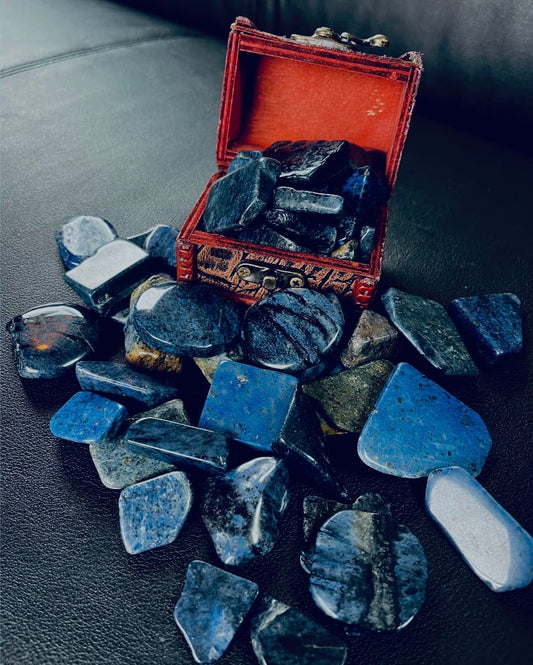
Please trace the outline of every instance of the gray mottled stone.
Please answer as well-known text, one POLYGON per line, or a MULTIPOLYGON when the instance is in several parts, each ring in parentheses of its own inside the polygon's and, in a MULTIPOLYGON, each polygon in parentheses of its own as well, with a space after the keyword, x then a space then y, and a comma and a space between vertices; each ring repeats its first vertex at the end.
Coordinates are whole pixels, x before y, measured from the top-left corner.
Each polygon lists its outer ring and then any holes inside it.
POLYGON ((309 247, 313 251, 324 254, 328 254, 334 248, 337 237, 337 229, 332 224, 328 224, 324 217, 320 215, 303 214, 280 209, 272 209, 263 211, 262 216, 270 226, 305 246, 309 247))
POLYGON ((361 315, 347 344, 341 353, 340 360, 345 367, 352 368, 375 360, 391 358, 397 349, 398 331, 385 317, 371 310, 364 310, 361 315))
POLYGON ((374 246, 375 236, 376 232, 376 228, 372 226, 363 226, 361 230, 360 236, 359 247, 360 261, 364 263, 370 263, 372 251, 374 246))
POLYGON ((231 361, 239 362, 243 360, 244 354, 242 347, 239 345, 236 347, 226 352, 206 358, 194 358, 193 360, 209 383, 212 383, 215 372, 217 368, 222 362, 231 361))
POLYGON ((241 241, 262 245, 288 251, 302 253, 308 253, 311 251, 309 247, 305 246, 299 242, 290 238, 267 224, 260 223, 261 219, 241 231, 238 236, 241 241))
POLYGON ((273 197, 273 204, 275 208, 296 212, 309 213, 332 216, 333 215, 342 215, 344 201, 341 196, 333 194, 302 190, 298 190, 290 187, 278 187, 274 190, 273 197))
POLYGON ((67 270, 73 268, 92 255, 103 245, 117 238, 117 232, 109 222, 101 218, 83 215, 74 218, 65 223, 57 234, 56 239, 61 257, 67 270))

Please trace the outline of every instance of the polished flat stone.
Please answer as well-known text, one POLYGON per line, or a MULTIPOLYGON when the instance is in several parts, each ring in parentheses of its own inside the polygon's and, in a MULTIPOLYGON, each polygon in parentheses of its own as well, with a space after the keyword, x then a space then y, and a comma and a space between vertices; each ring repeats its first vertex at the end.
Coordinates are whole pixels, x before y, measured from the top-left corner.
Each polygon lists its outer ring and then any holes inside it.
POLYGON ((175 470, 174 465, 133 452, 124 439, 125 432, 132 423, 142 418, 151 417, 164 419, 185 424, 191 424, 182 401, 178 399, 174 399, 150 410, 138 414, 125 420, 116 436, 112 437, 107 437, 100 443, 89 447, 91 457, 103 486, 117 490, 155 476, 175 470))
POLYGON ((303 214, 280 209, 270 209, 264 211, 261 216, 269 225, 283 234, 309 248, 313 251, 318 253, 327 254, 333 250, 337 239, 337 230, 335 226, 327 223, 322 215, 303 214))
POLYGON ((92 356, 102 337, 102 325, 98 317, 92 311, 80 306, 67 303, 57 303, 35 307, 8 322, 6 328, 10 335, 18 373, 22 378, 33 379, 45 379, 61 377, 71 372, 78 361, 92 356))
POLYGON ((434 301, 393 288, 389 288, 382 296, 381 299, 389 316, 394 324, 428 362, 446 375, 453 376, 476 376, 478 372, 453 322, 443 306, 434 301))
POLYGON ((131 400, 147 408, 152 407, 179 396, 181 390, 174 382, 164 377, 158 377, 137 371, 130 367, 121 363, 109 361, 82 361, 76 364, 76 376, 82 389, 131 400))
POLYGON ((259 151, 239 151, 232 160, 228 168, 227 173, 228 174, 242 167, 247 165, 251 161, 257 161, 263 157, 263 153, 259 151))
POLYGON ((267 207, 281 168, 278 161, 271 159, 262 158, 257 160, 252 160, 246 165, 215 181, 211 187, 203 215, 203 227, 205 231, 212 233, 222 233, 235 232, 240 230, 251 222, 267 207))
POLYGON ((269 598, 262 600, 251 626, 251 639, 254 652, 261 665, 344 665, 348 652, 346 644, 326 628, 313 621, 293 608, 277 600, 269 598))
POLYGON ((127 363, 139 370, 151 372, 162 372, 170 374, 176 374, 182 371, 183 362, 181 357, 175 354, 166 353, 157 349, 152 348, 143 341, 132 324, 127 320, 124 326, 124 344, 125 356, 127 363))
POLYGON ((302 253, 310 253, 311 249, 297 241, 281 233, 267 224, 261 223, 261 218, 240 232, 238 236, 239 240, 249 243, 257 244, 287 251, 302 253))
POLYGON ((385 183, 376 173, 372 167, 368 166, 362 166, 357 168, 347 179, 342 186, 342 194, 345 200, 346 208, 362 223, 368 222, 373 223, 380 208, 386 201, 388 197, 388 189, 385 183))
POLYGON ((60 255, 66 268, 72 269, 91 256, 103 245, 118 237, 116 230, 108 221, 94 216, 79 216, 70 220, 61 227, 56 236, 57 243, 60 255))
POLYGON ((359 260, 363 263, 370 263, 372 251, 375 243, 376 228, 372 226, 363 226, 361 229, 359 243, 359 260))
POLYGON ((316 141, 279 141, 271 145, 264 151, 264 155, 275 159, 281 162, 280 181, 286 184, 302 187, 307 185, 320 186, 324 185, 336 176, 349 170, 349 143, 343 140, 333 141, 318 140, 316 141))
POLYGON ((179 534, 191 508, 193 499, 191 486, 185 474, 179 471, 175 471, 129 486, 122 490, 119 497, 119 508, 120 530, 123 543, 128 554, 137 554, 172 543, 179 534))
POLYGON ((135 287, 147 277, 151 270, 151 258, 148 253, 133 243, 122 239, 115 239, 102 246, 91 256, 75 267, 64 274, 64 278, 67 283, 87 305, 101 314, 106 314, 114 310, 120 309, 135 287))
POLYGON ((157 225, 145 239, 144 248, 153 259, 161 261, 167 266, 172 269, 176 269, 177 265, 176 246, 176 242, 178 235, 178 230, 167 225, 157 225))
POLYGON ((96 444, 101 442, 115 433, 127 416, 127 411, 124 406, 107 398, 88 391, 80 391, 72 396, 52 417, 50 421, 50 429, 53 435, 59 438, 79 443, 96 444))
POLYGON ((226 437, 218 433, 203 428, 166 420, 160 418, 146 417, 137 420, 130 425, 124 437, 126 443, 133 452, 137 453, 172 464, 179 468, 195 468, 208 473, 224 473, 227 467, 228 451, 228 445, 226 437))
POLYGON ((278 539, 281 519, 289 502, 289 475, 284 462, 273 457, 260 457, 247 462, 221 476, 210 480, 207 487, 202 514, 202 518, 221 561, 227 566, 237 566, 270 552, 278 539))
POLYGON ((211 287, 198 284, 189 285, 170 282, 157 285, 144 291, 132 304, 131 315, 131 323, 140 337, 149 347, 178 356, 207 357, 219 354, 237 345, 241 331, 241 315, 239 305, 211 287))
POLYGON ((227 361, 220 364, 216 370, 199 422, 199 426, 222 434, 262 452, 272 452, 273 443, 279 439, 288 415, 295 403, 298 386, 297 379, 289 375, 236 362, 227 361))
POLYGON ((530 584, 533 579, 533 538, 470 474, 460 467, 449 467, 433 471, 428 478, 426 493, 426 507, 428 512, 441 528, 472 571, 493 591, 502 592, 522 588, 530 584))
POLYGON ((305 288, 290 288, 275 293, 262 299, 250 307, 246 312, 243 324, 243 333, 245 357, 251 362, 266 368, 300 375, 322 365, 323 361, 335 350, 341 339, 344 323, 344 317, 339 300, 334 294, 324 294, 305 288))
POLYGON ((412 478, 427 476, 432 470, 445 466, 461 466, 476 476, 480 473, 492 445, 492 441, 485 425, 478 414, 407 363, 400 363, 393 371, 375 406, 359 438, 357 452, 364 463, 381 472, 398 476, 412 478))
POLYGON ((319 530, 311 560, 310 591, 314 601, 327 616, 347 624, 348 632, 355 634, 368 631, 390 631, 402 629, 414 618, 424 601, 427 579, 427 563, 423 548, 418 540, 406 526, 400 524, 385 512, 369 512, 358 510, 347 510, 334 514, 319 530))
POLYGON ((483 364, 491 366, 520 353, 523 347, 522 319, 520 299, 512 293, 497 293, 486 295, 460 298, 453 301, 448 309, 449 313, 468 347, 483 364))
POLYGON ((200 561, 193 561, 188 568, 183 589, 174 611, 174 618, 190 648, 194 659, 198 663, 212 663, 223 656, 258 594, 258 587, 255 583, 200 561))
POLYGON ((193 360, 204 376, 209 383, 212 383, 214 375, 218 367, 222 362, 229 361, 241 362, 244 357, 244 352, 240 344, 229 351, 206 358, 194 358, 193 360))
POLYGON ((344 367, 353 368, 375 360, 392 358, 396 351, 398 343, 398 331, 385 317, 371 310, 364 310, 361 315, 347 344, 339 356, 344 367))
POLYGON ((357 260, 358 254, 358 244, 356 240, 350 240, 336 247, 331 251, 330 256, 335 259, 339 259, 344 260, 353 261, 357 260))
POLYGON ((311 398, 319 413, 330 425, 339 430, 356 433, 361 431, 369 416, 393 368, 392 364, 385 360, 378 360, 359 367, 352 368, 306 384, 302 388, 303 392, 311 398))
POLYGON ((300 190, 289 187, 282 186, 276 188, 273 193, 273 204, 274 208, 303 213, 310 213, 327 216, 341 215, 343 211, 344 199, 338 195, 304 190, 300 190))

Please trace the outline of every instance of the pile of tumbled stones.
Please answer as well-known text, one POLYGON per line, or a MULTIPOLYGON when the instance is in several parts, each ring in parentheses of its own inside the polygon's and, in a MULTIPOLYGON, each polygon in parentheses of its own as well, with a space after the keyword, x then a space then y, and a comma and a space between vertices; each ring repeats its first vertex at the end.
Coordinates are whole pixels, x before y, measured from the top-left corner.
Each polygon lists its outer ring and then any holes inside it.
POLYGON ((412 620, 424 601, 428 569, 423 548, 414 534, 391 515, 391 507, 381 495, 348 496, 324 444, 324 434, 351 433, 359 435, 357 449, 361 461, 380 472, 407 478, 427 477, 426 509, 477 576, 496 592, 529 585, 533 575, 533 539, 476 481, 493 442, 479 415, 407 363, 392 364, 400 332, 436 369, 449 376, 471 375, 522 351, 522 324, 519 299, 508 293, 459 298, 446 309, 436 302, 390 287, 381 298, 388 317, 368 309, 349 327, 337 296, 300 288, 277 291, 246 309, 210 287, 173 281, 175 230, 161 225, 135 238, 120 239, 108 221, 80 216, 64 224, 57 238, 68 282, 88 307, 68 303, 39 306, 8 323, 20 377, 33 379, 61 377, 74 370, 81 389, 50 419, 51 432, 60 439, 87 444, 103 485, 121 491, 118 503, 123 547, 133 555, 173 542, 178 536, 193 503, 189 469, 207 476, 201 516, 221 564, 232 569, 270 552, 280 537, 280 522, 290 498, 290 476, 302 474, 318 493, 303 501, 303 546, 299 561, 309 576, 309 591, 329 627, 320 625, 278 600, 259 596, 256 583, 200 560, 191 562, 174 615, 197 663, 213 662, 223 655, 252 605, 251 640, 260 664, 286 663, 289 655, 304 662, 342 664, 348 651, 345 642, 330 630, 331 618, 349 634, 400 629, 412 620), (187 391, 181 366, 191 357, 211 384, 197 427, 191 424, 181 399, 187 391), (96 360, 106 317, 123 324, 126 364, 96 360), (247 447, 251 460, 229 469, 229 453, 236 444, 247 447))

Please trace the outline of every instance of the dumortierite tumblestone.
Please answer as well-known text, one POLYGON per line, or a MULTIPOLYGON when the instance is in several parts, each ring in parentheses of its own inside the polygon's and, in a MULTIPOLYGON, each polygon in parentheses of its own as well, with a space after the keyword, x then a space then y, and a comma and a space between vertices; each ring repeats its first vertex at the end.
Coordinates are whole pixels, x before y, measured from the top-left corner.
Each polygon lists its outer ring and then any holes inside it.
POLYGON ((223 233, 239 231, 253 220, 267 207, 281 168, 279 162, 272 159, 261 158, 257 160, 252 160, 246 165, 230 173, 214 182, 209 193, 203 216, 203 224, 204 230, 213 233, 223 233))
POLYGON ((157 377, 140 372, 124 364, 108 361, 81 361, 76 366, 76 376, 82 389, 133 400, 139 404, 149 408, 176 397, 181 391, 173 382, 162 377, 157 377))
POLYGON ((521 306, 518 297, 511 293, 498 293, 494 294, 460 298, 453 301, 449 307, 449 312, 466 343, 479 360, 486 365, 493 365, 502 360, 521 352, 523 344, 521 306))
POLYGON ((145 290, 132 305, 130 320, 139 336, 148 346, 170 354, 197 357, 208 357, 227 351, 238 343, 241 330, 241 317, 239 305, 211 287, 197 284, 192 285, 169 282, 145 290))
POLYGON ((374 242, 376 229, 372 226, 363 226, 361 229, 359 247, 359 258, 361 262, 366 263, 370 263, 372 250, 374 246, 374 242))
POLYGON ((386 185, 370 166, 363 166, 357 168, 348 178, 342 186, 342 192, 347 210, 351 212, 360 222, 373 221, 379 209, 386 201, 388 197, 388 190, 386 185))
POLYGON ((117 238, 117 233, 113 226, 105 220, 94 216, 78 216, 65 223, 57 234, 56 239, 61 257, 66 268, 70 270, 94 254, 99 247, 117 238))
POLYGON ((185 638, 197 663, 209 663, 217 660, 224 654, 258 594, 258 587, 255 583, 200 561, 193 561, 188 567, 183 590, 174 610, 174 618, 185 638))
POLYGON ((307 253, 311 252, 310 248, 305 246, 281 233, 267 224, 258 223, 260 219, 244 229, 238 236, 241 241, 262 245, 292 252, 307 253))
POLYGON ((384 512, 390 514, 391 512, 391 508, 390 504, 381 494, 375 493, 367 493, 362 495, 354 502, 353 507, 354 509, 368 512, 384 512))
POLYGON ((351 261, 355 261, 357 259, 358 251, 358 242, 352 239, 344 243, 333 249, 330 254, 331 258, 351 261))
POLYGON ((263 154, 281 162, 280 181, 286 184, 302 187, 309 185, 320 187, 336 176, 349 170, 349 143, 343 140, 333 141, 318 140, 316 141, 278 141, 267 148, 263 154))
POLYGON ((136 420, 128 429, 125 435, 125 441, 132 451, 172 464, 178 467, 192 467, 208 473, 222 473, 227 469, 228 450, 227 439, 219 433, 185 424, 165 420, 158 418, 149 417, 136 420))
POLYGON ((389 631, 403 628, 413 619, 424 601, 427 578, 427 563, 423 548, 417 538, 403 525, 384 512, 375 513, 356 510, 348 510, 337 513, 324 524, 318 533, 311 561, 310 584, 311 594, 317 606, 329 616, 348 625, 349 632, 354 633, 365 631, 389 631))
POLYGON ((157 259, 161 261, 171 268, 175 269, 177 265, 176 250, 176 241, 178 234, 178 230, 166 225, 157 225, 147 237, 145 241, 144 248, 152 258, 157 259))
POLYGON ((359 221, 355 216, 345 215, 336 221, 336 226, 338 231, 337 236, 337 241, 339 244, 344 243, 355 238, 358 234, 358 230, 360 225, 359 221))
POLYGON ((79 360, 92 356, 101 338, 102 326, 97 316, 91 311, 81 306, 65 303, 57 303, 36 307, 8 322, 6 329, 10 333, 18 372, 21 377, 30 379, 55 378, 68 374, 79 360))
POLYGON ((157 227, 158 225, 146 230, 140 233, 133 236, 128 236, 126 239, 131 242, 144 249, 145 244, 146 240, 157 227))
POLYGON ((251 161, 255 161, 261 159, 263 156, 262 152, 258 151, 239 151, 232 160, 228 168, 227 173, 228 174, 242 167, 247 165, 251 161))
POLYGON ((311 397, 319 412, 331 425, 340 430, 351 432, 360 432, 371 412, 392 370, 393 366, 387 360, 379 360, 355 368, 349 369, 304 385, 302 389, 304 393, 311 397))
POLYGON ((268 224, 282 233, 314 251, 319 253, 328 254, 334 248, 337 237, 337 230, 334 226, 325 222, 323 216, 308 215, 280 209, 265 210, 261 217, 265 219, 268 224))
POLYGON ((101 314, 106 314, 115 309, 119 309, 126 298, 130 295, 134 288, 148 276, 151 265, 151 258, 148 253, 133 243, 122 239, 115 239, 102 246, 91 256, 75 267, 64 274, 64 279, 83 301, 101 314))
POLYGON ((129 554, 138 554, 173 542, 181 530, 192 505, 192 490, 186 475, 178 470, 124 488, 119 497, 120 530, 124 547, 129 554))
POLYGON ((255 655, 261 665, 343 665, 347 656, 347 645, 325 628, 284 603, 273 599, 264 599, 261 604, 251 626, 251 640, 255 655))
POLYGON ((341 339, 344 322, 343 312, 338 298, 333 294, 324 294, 305 288, 290 288, 275 293, 257 302, 247 310, 243 324, 244 348, 247 359, 252 363, 271 369, 297 374, 301 374, 318 366, 334 351, 341 339))
POLYGON ((428 478, 426 494, 426 507, 429 513, 441 528, 470 568, 492 591, 501 592, 522 588, 530 584, 533 579, 533 539, 511 515, 468 473, 460 467, 448 467, 433 471, 428 478))
POLYGON ((95 444, 104 441, 106 437, 113 435, 127 416, 127 410, 123 405, 91 392, 82 391, 73 395, 52 417, 50 421, 50 430, 54 436, 67 440, 80 443, 95 444))
POLYGON ((433 366, 441 371, 446 375, 454 376, 465 375, 472 376, 477 375, 478 371, 469 354, 453 322, 442 305, 434 301, 393 288, 389 288, 382 296, 382 301, 392 322, 413 345, 433 366))
POLYGON ((479 475, 492 445, 492 440, 480 416, 445 390, 406 363, 400 363, 393 371, 375 406, 359 438, 358 453, 363 462, 376 470, 393 475, 412 478, 427 476, 434 469, 449 465, 461 466, 474 475, 479 475))
POLYGON ((371 310, 364 310, 361 315, 347 344, 340 356, 340 360, 345 367, 350 368, 356 367, 374 360, 390 358, 396 350, 398 337, 398 332, 385 317, 371 310))
POLYGON ((302 190, 298 190, 290 187, 278 187, 274 190, 273 197, 273 204, 275 208, 290 211, 305 213, 310 213, 324 215, 338 215, 342 214, 344 201, 341 196, 333 194, 302 190))
POLYGON ((208 485, 203 507, 202 519, 210 535, 220 560, 226 565, 241 565, 272 550, 278 538, 280 520, 289 502, 289 476, 284 462, 273 457, 260 457, 245 463, 222 476, 211 479, 208 485))
POLYGON ((173 374, 181 372, 182 368, 182 360, 180 356, 163 352, 148 346, 140 337, 132 324, 126 321, 124 328, 124 346, 126 361, 137 369, 154 372, 163 372, 173 374))

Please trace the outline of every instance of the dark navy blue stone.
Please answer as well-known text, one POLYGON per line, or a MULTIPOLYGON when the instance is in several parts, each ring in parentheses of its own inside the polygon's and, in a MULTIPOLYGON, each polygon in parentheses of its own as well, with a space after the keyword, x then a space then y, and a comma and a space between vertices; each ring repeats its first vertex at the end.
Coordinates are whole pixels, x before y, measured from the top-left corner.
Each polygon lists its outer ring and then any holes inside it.
POLYGON ((338 346, 343 332, 344 318, 340 302, 334 294, 324 294, 305 288, 290 288, 275 293, 259 301, 247 310, 243 324, 244 348, 246 360, 266 368, 301 375, 321 366, 323 362, 338 346))
POLYGON ((342 215, 343 210, 344 200, 340 195, 303 190, 299 190, 289 187, 282 186, 275 189, 273 195, 273 204, 274 208, 303 213, 311 213, 319 215, 330 216, 342 215))
POLYGON ((257 160, 252 160, 246 165, 215 181, 212 185, 204 211, 202 224, 205 231, 212 233, 225 233, 238 231, 249 224, 267 207, 280 170, 280 163, 272 159, 261 158, 257 160))
POLYGON ((366 263, 370 263, 372 251, 374 246, 375 236, 376 231, 375 227, 369 226, 363 226, 361 229, 359 247, 359 258, 361 262, 366 263))
POLYGON ((274 599, 263 599, 251 627, 251 637, 253 650, 261 665, 343 665, 347 656, 347 646, 343 641, 328 630, 291 607, 274 599))
POLYGON ((241 330, 241 312, 237 303, 221 294, 212 287, 196 284, 192 285, 169 282, 155 286, 144 291, 132 305, 131 314, 131 322, 141 339, 150 347, 178 356, 207 357, 213 356, 229 350, 239 342, 241 330))
POLYGON ((127 411, 124 406, 107 398, 91 392, 83 391, 75 394, 53 415, 50 421, 50 429, 53 435, 59 438, 79 443, 98 444, 114 434, 127 416, 127 411))
POLYGON ((337 244, 340 245, 359 236, 358 232, 360 227, 359 219, 354 216, 345 214, 336 221, 337 233, 337 244))
POLYGON ((176 240, 178 236, 178 231, 170 226, 164 225, 158 225, 152 231, 145 240, 144 247, 145 251, 154 259, 162 261, 167 266, 174 269, 177 267, 176 246, 176 240))
POLYGON ((388 189, 385 183, 370 166, 362 166, 355 169, 342 186, 342 194, 344 198, 346 209, 350 212, 358 219, 360 223, 373 223, 380 208, 386 201, 388 197, 388 189))
POLYGON ((478 374, 478 370, 468 352, 453 322, 443 306, 435 301, 401 291, 395 288, 390 288, 380 297, 392 322, 420 353, 437 369, 450 376, 474 376, 478 374))
POLYGON ((200 561, 193 561, 188 568, 182 593, 175 607, 174 618, 186 640, 197 663, 212 663, 223 656, 258 594, 258 587, 255 583, 200 561))
POLYGON ((298 386, 297 378, 288 375, 236 362, 228 361, 220 364, 216 370, 199 422, 200 427, 219 432, 224 435, 263 452, 271 452, 273 443, 279 439, 288 414, 295 403, 298 386))
POLYGON ((382 473, 411 478, 427 476, 434 469, 451 465, 461 466, 474 475, 479 475, 492 445, 492 440, 480 416, 445 390, 406 363, 400 363, 393 371, 374 408, 359 438, 358 453, 363 462, 382 473))
POLYGON ((267 148, 263 154, 281 162, 280 182, 299 187, 311 186, 316 189, 325 185, 334 178, 348 171, 350 155, 348 142, 343 140, 331 141, 320 140, 312 141, 278 141, 267 148))
POLYGON ((124 546, 128 554, 138 554, 173 542, 179 534, 191 508, 193 496, 190 484, 185 474, 179 471, 174 471, 127 487, 120 492, 119 503, 120 530, 124 546))
POLYGON ((322 215, 303 214, 280 209, 272 209, 270 210, 265 210, 261 217, 271 226, 283 234, 307 247, 312 251, 324 254, 328 254, 334 248, 337 238, 337 229, 332 224, 328 224, 322 215))
POLYGON ((233 566, 242 565, 255 558, 266 554, 272 550, 279 536, 280 522, 289 500, 289 477, 285 464, 273 457, 260 457, 247 462, 220 477, 211 479, 207 487, 203 508, 202 518, 215 547, 216 552, 223 564, 233 566))
POLYGON ((228 451, 227 438, 218 433, 182 423, 165 420, 158 418, 148 417, 139 419, 130 425, 125 435, 125 441, 131 450, 137 453, 172 464, 178 467, 192 467, 208 473, 223 473, 227 467, 228 451))
POLYGON ((112 225, 107 220, 92 216, 78 216, 65 223, 56 235, 56 239, 61 257, 66 268, 72 269, 91 256, 103 245, 117 238, 118 234, 112 225))
POLYGON ((232 160, 228 168, 227 173, 228 174, 242 167, 247 165, 251 161, 255 161, 261 159, 263 156, 262 152, 258 151, 239 151, 232 160))
POLYGON ((314 601, 326 615, 347 625, 348 632, 355 634, 367 631, 390 631, 402 629, 410 622, 419 610, 424 601, 427 579, 427 561, 421 544, 408 528, 400 524, 385 512, 369 512, 357 510, 347 510, 336 513, 324 524, 318 533, 311 560, 310 589, 314 601))
POLYGON ((518 297, 511 293, 498 293, 494 294, 460 298, 453 301, 448 309, 449 313, 470 350, 484 364, 490 366, 510 357, 518 354, 522 351, 523 343, 521 305, 518 297))
POLYGON ((35 379, 45 379, 61 377, 72 371, 76 362, 92 356, 101 339, 102 333, 102 324, 95 313, 83 307, 67 303, 56 303, 36 307, 8 322, 6 328, 11 337, 18 373, 22 378, 35 379))
POLYGON ((127 236, 127 240, 135 244, 139 247, 144 249, 146 240, 154 231, 160 225, 157 225, 146 230, 138 234, 131 236, 127 236))
POLYGON ((311 249, 284 235, 267 224, 261 223, 256 223, 262 221, 261 218, 243 230, 238 236, 240 240, 249 243, 253 243, 287 251, 302 253, 310 253, 311 249))
POLYGON ((64 274, 64 278, 67 283, 87 305, 101 314, 105 314, 120 309, 137 285, 143 281, 149 276, 151 269, 151 258, 148 253, 133 243, 122 239, 115 239, 100 247, 94 254, 75 267, 64 274))
POLYGON ((139 372, 124 364, 108 361, 81 361, 76 366, 76 376, 82 389, 133 400, 142 406, 149 407, 155 406, 178 396, 181 390, 169 379, 139 372))

